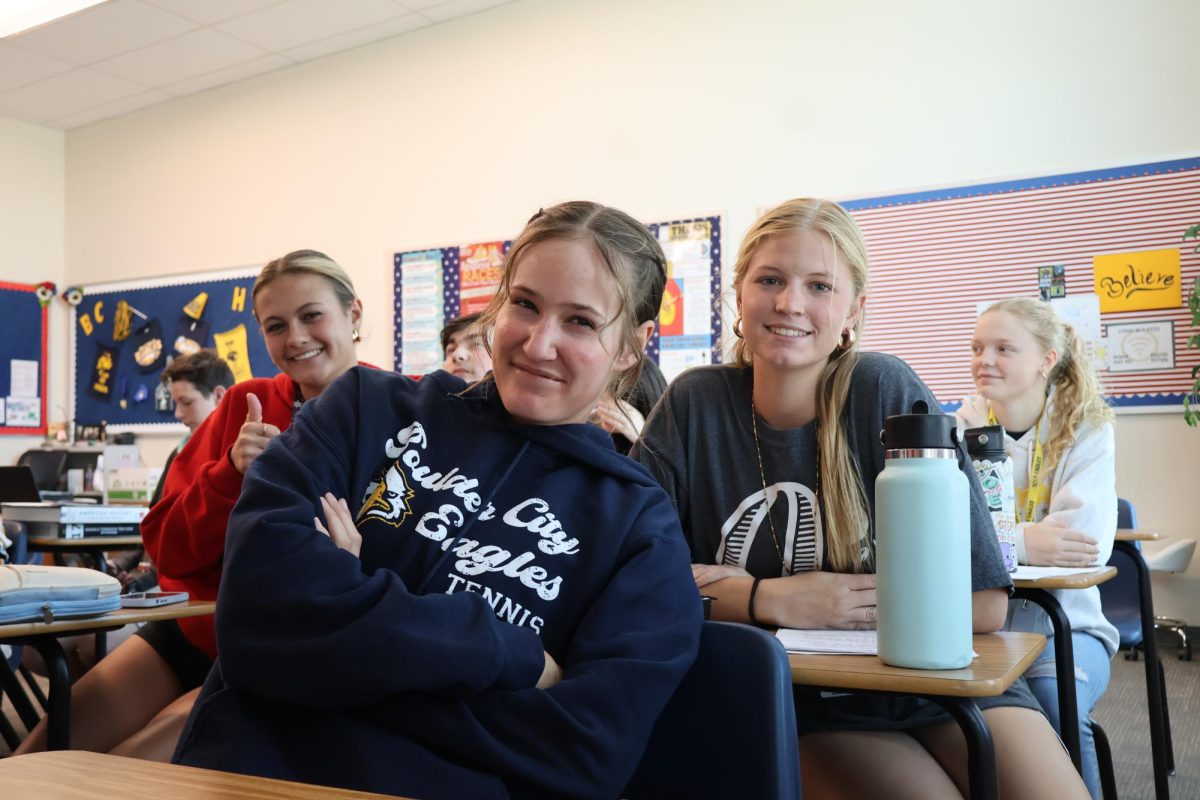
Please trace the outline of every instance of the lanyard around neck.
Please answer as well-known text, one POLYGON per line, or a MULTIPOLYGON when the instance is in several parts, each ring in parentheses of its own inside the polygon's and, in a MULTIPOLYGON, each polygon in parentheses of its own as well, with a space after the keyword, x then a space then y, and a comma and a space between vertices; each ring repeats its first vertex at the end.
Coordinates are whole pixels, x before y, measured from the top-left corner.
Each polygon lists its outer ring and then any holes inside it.
MULTIPOLYGON (((1029 462, 1029 470, 1026 500, 1022 507, 1017 508, 1018 522, 1032 522, 1042 481, 1042 473, 1044 465, 1044 449, 1040 434, 1041 421, 1044 415, 1045 405, 1033 428, 1034 440, 1033 452, 1029 462)), ((988 410, 988 425, 994 425, 999 423, 989 403, 988 410)))

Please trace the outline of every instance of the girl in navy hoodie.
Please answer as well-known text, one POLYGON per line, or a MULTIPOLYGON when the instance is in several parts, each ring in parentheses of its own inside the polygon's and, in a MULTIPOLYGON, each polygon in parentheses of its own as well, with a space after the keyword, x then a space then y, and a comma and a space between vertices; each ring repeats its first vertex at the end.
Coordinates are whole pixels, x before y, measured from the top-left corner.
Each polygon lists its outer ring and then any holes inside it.
POLYGON ((417 797, 617 797, 634 770, 655 720, 695 656, 702 617, 687 550, 672 503, 643 467, 615 452, 607 432, 587 422, 601 398, 633 387, 666 281, 663 252, 645 228, 620 210, 575 201, 538 212, 507 255, 501 286, 481 320, 494 352, 492 375, 471 386, 441 370, 417 382, 392 374, 355 368, 301 410, 293 424, 252 464, 230 521, 216 623, 220 654, 175 755, 183 764, 417 797))

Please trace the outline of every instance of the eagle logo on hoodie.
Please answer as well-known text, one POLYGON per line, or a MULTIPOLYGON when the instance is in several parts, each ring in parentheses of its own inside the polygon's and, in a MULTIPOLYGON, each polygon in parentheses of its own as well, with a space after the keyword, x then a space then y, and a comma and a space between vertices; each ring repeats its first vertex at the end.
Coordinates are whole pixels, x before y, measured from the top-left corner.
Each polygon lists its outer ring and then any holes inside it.
POLYGON ((398 528, 412 512, 410 502, 415 494, 408 484, 404 475, 394 462, 380 477, 368 484, 360 510, 357 517, 356 525, 372 519, 379 520, 398 528))

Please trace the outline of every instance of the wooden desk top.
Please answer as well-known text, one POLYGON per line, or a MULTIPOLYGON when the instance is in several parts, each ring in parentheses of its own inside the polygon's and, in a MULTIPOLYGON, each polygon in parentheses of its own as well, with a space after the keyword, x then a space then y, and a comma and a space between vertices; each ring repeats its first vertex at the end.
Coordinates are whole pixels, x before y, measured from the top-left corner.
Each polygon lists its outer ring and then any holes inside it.
POLYGON ((1155 541, 1165 537, 1160 532, 1137 529, 1126 529, 1118 528, 1116 531, 1116 539, 1122 541, 1155 541))
POLYGON ((146 608, 123 608, 99 616, 58 620, 49 624, 42 622, 31 622, 0 624, 0 640, 46 634, 60 634, 109 630, 133 623, 207 615, 215 612, 215 601, 190 600, 186 602, 146 608))
POLYGON ((136 535, 126 536, 98 536, 69 539, 58 537, 28 537, 27 541, 29 549, 37 552, 46 551, 67 551, 99 547, 114 550, 140 548, 143 543, 141 537, 136 535))
POLYGON ((107 800, 132 796, 178 800, 382 800, 382 795, 235 774, 82 751, 54 751, 0 759, 0 781, 6 800, 107 800))
POLYGON ((966 697, 996 696, 1003 693, 1028 667, 1042 651, 1047 639, 1039 634, 1008 632, 978 634, 973 637, 973 645, 978 657, 966 668, 955 670, 920 670, 885 666, 877 656, 788 654, 793 683, 833 688, 966 697))
POLYGON ((1111 566, 1097 567, 1094 571, 1063 576, 1043 578, 1035 580, 1019 579, 1014 581, 1014 587, 1021 589, 1083 589, 1103 583, 1115 577, 1118 571, 1116 567, 1111 566))

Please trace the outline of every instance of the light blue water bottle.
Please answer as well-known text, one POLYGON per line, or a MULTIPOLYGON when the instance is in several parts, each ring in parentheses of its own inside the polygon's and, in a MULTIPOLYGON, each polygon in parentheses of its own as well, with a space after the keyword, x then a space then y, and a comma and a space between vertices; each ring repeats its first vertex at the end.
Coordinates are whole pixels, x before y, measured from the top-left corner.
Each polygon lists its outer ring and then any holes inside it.
POLYGON ((969 481, 960 469, 958 439, 954 417, 937 412, 931 414, 925 401, 917 401, 910 414, 887 417, 881 437, 885 448, 885 467, 876 480, 876 533, 878 654, 883 662, 893 666, 926 669, 953 669, 967 666, 972 661, 972 631, 970 497, 969 481))

